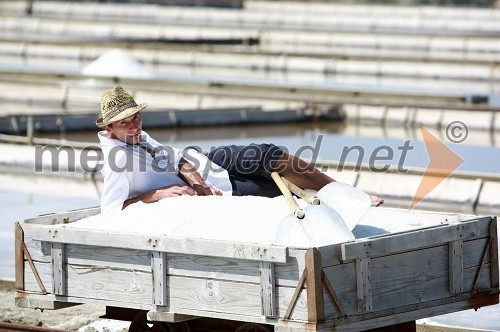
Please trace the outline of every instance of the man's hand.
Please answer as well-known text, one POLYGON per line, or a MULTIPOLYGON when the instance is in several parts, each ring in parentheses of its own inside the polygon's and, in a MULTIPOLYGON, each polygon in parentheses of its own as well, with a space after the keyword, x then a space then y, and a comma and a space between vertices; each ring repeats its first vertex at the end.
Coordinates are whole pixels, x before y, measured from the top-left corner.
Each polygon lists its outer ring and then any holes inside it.
POLYGON ((378 206, 382 205, 384 203, 384 199, 377 196, 370 195, 371 202, 371 206, 377 207, 378 206))
POLYGON ((212 195, 218 196, 222 196, 222 193, 218 188, 214 187, 210 187, 210 189, 212 193, 212 195))
POLYGON ((123 204, 122 210, 124 209, 129 205, 139 201, 146 203, 152 203, 167 197, 175 197, 185 195, 195 196, 196 192, 191 188, 187 186, 171 185, 173 186, 169 186, 163 187, 149 191, 138 196, 127 199, 123 204))
POLYGON ((184 195, 196 196, 197 192, 188 186, 182 186, 174 185, 172 186, 162 187, 156 190, 154 197, 157 201, 158 200, 169 197, 174 197, 184 195))

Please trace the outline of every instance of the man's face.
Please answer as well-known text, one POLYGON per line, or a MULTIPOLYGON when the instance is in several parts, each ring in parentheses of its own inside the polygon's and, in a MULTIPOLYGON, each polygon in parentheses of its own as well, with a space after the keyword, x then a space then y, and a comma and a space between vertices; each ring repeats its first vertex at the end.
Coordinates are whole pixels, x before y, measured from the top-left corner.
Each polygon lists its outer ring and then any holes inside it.
POLYGON ((142 119, 140 113, 137 113, 117 122, 114 122, 106 126, 105 125, 105 130, 110 134, 112 138, 117 139, 128 144, 135 144, 139 143, 142 126, 142 119))

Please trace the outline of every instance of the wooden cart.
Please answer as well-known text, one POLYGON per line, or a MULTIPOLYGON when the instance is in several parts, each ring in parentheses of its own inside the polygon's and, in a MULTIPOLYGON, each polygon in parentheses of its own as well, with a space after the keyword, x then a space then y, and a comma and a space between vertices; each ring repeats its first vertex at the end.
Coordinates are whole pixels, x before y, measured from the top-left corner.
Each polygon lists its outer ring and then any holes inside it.
POLYGON ((305 249, 187 238, 176 238, 70 228, 60 226, 99 213, 99 208, 41 216, 16 224, 16 306, 28 308, 57 309, 80 303, 99 303, 107 305, 109 314, 141 310, 147 311, 149 320, 178 323, 169 325, 171 330, 188 331, 205 324, 205 328, 244 331, 298 331, 302 330, 333 331, 358 331, 402 324, 426 317, 499 303, 499 283, 497 221, 494 217, 467 217, 428 213, 429 218, 448 218, 445 224, 404 232, 378 236, 330 246, 305 249))

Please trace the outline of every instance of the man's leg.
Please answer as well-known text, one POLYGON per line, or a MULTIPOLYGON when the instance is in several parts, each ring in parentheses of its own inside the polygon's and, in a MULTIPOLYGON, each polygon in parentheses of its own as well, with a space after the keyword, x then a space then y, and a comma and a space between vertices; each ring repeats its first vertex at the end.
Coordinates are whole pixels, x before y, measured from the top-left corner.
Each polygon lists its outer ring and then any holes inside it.
POLYGON ((265 144, 252 144, 250 145, 231 145, 219 147, 212 150, 207 154, 207 158, 228 171, 233 191, 233 196, 244 196, 249 195, 254 196, 275 197, 282 194, 270 176, 270 170, 274 167, 274 163, 284 154, 277 146, 265 144))
POLYGON ((301 188, 306 189, 318 190, 330 183, 335 181, 334 179, 323 173, 307 162, 293 155, 284 154, 275 162, 274 168, 280 175, 301 188))
MULTIPOLYGON (((274 163, 274 168, 280 175, 301 188, 306 189, 318 190, 330 183, 335 181, 334 179, 323 173, 307 162, 293 155, 284 154, 274 163)), ((370 196, 373 206, 378 206, 383 204, 384 200, 377 196, 370 196)))

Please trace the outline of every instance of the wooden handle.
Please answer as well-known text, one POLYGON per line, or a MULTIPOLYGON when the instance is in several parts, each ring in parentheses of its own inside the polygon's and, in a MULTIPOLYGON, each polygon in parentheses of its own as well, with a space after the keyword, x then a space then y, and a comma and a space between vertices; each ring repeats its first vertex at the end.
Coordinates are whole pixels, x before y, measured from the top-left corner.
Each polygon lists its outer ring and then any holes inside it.
POLYGON ((282 176, 282 180, 290 191, 304 200, 308 203, 314 205, 318 205, 320 204, 320 200, 315 196, 311 195, 301 188, 297 186, 282 176))
POLYGON ((271 175, 273 179, 282 193, 287 203, 297 218, 302 219, 303 219, 305 215, 304 211, 300 208, 295 200, 292 195, 290 191, 279 174, 276 172, 272 172, 271 175))

